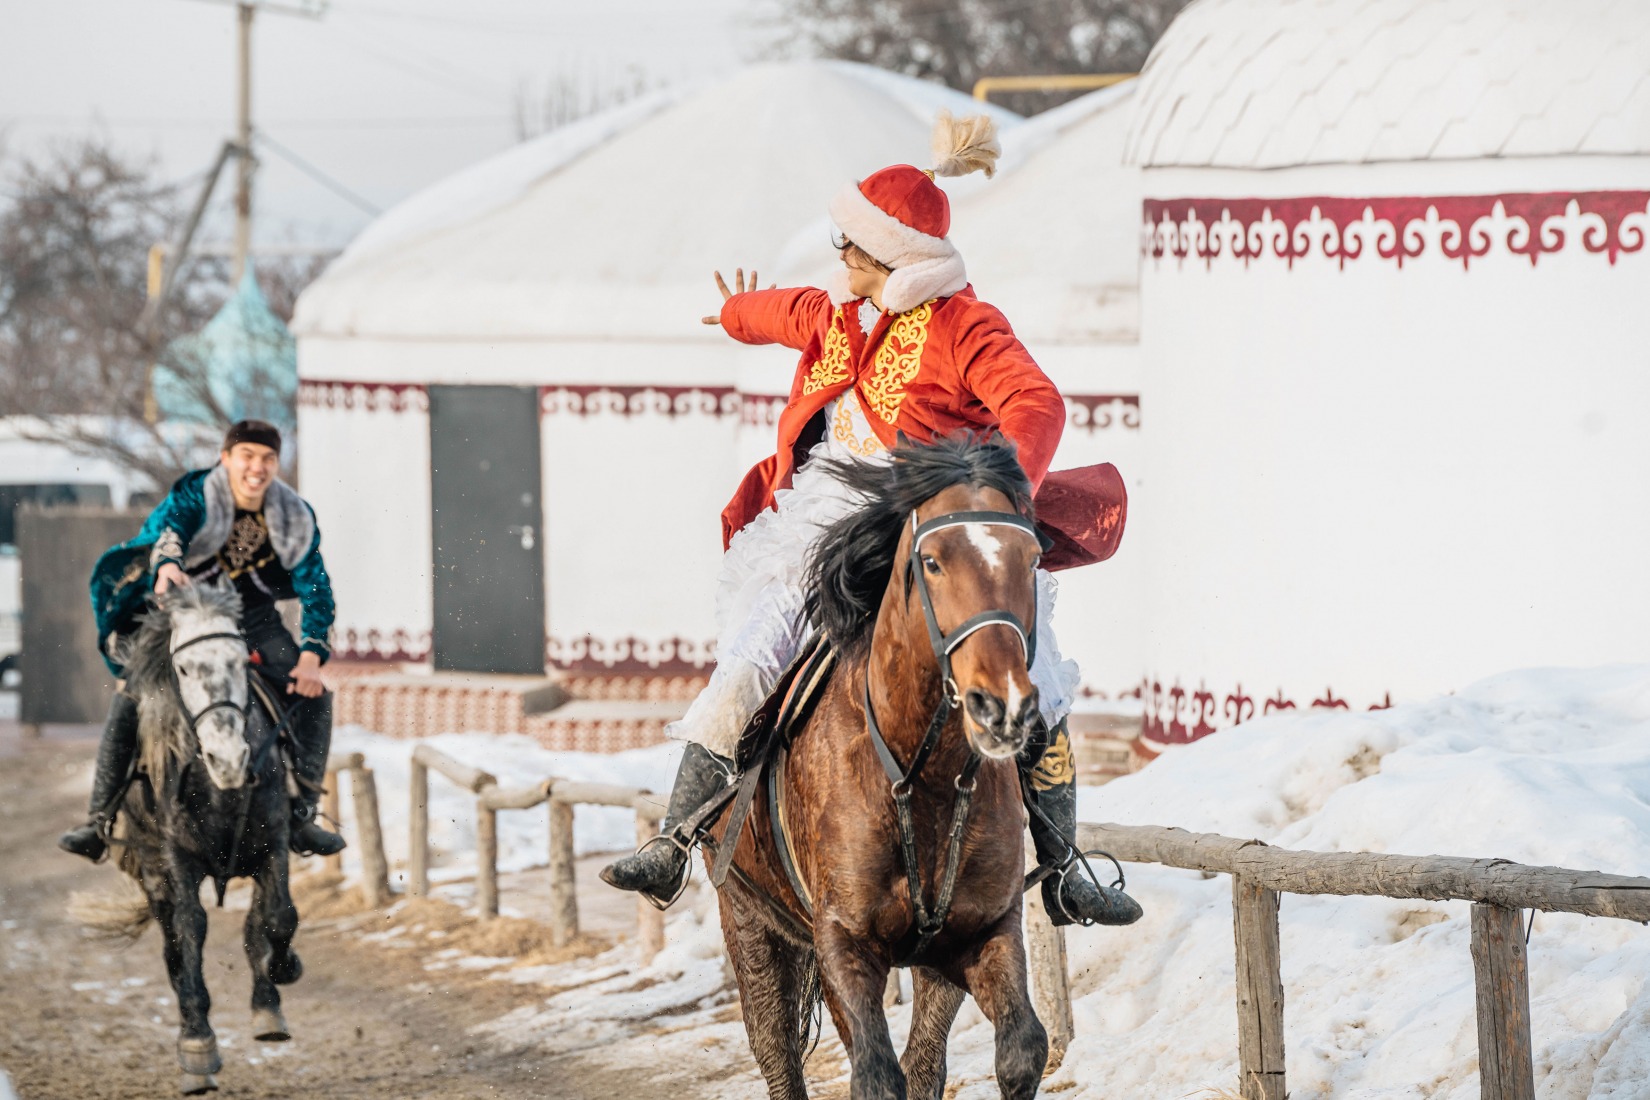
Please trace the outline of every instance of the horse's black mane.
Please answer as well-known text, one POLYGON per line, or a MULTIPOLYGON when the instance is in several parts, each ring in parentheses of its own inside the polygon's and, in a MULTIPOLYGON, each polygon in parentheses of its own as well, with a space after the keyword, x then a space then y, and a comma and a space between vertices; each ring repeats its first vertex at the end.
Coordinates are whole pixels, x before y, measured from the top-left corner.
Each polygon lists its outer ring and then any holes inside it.
POLYGON ((941 438, 929 444, 903 443, 891 450, 891 463, 821 460, 831 476, 847 484, 865 503, 856 511, 828 528, 812 548, 805 570, 806 610, 813 625, 823 631, 839 649, 852 649, 867 641, 890 576, 903 527, 913 510, 951 486, 962 485, 999 491, 1026 517, 1032 516, 1031 485, 1018 461, 1014 446, 1000 437, 984 440, 971 434, 941 438))

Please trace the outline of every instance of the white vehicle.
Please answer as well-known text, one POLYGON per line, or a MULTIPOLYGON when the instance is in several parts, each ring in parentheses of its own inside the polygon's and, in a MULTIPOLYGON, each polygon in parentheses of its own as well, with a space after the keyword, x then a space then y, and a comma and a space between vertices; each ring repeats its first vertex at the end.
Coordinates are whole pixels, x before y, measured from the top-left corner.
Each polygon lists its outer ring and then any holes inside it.
MULTIPOLYGON (((21 646, 21 563, 17 549, 16 516, 20 506, 27 503, 47 505, 68 504, 122 508, 147 505, 158 497, 157 489, 148 478, 106 458, 86 456, 62 444, 41 441, 47 425, 35 417, 0 418, 0 689, 15 687, 16 658, 21 646)), ((120 430, 120 424, 110 418, 83 418, 77 427, 112 433, 120 430)), ((192 425, 179 427, 180 431, 199 431, 192 425)), ((213 449, 207 442, 202 457, 213 449)))

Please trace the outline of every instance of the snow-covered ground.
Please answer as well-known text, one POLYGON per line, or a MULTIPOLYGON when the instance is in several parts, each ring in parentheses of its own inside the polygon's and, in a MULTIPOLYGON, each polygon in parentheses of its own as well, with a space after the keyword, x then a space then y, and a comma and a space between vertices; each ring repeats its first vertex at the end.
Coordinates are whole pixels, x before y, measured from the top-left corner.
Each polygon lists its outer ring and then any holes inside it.
MULTIPOLYGON (((1650 666, 1533 671, 1492 676, 1454 695, 1377 712, 1315 711, 1274 715, 1169 754, 1140 773, 1082 793, 1083 819, 1166 825, 1257 838, 1285 847, 1493 857, 1628 874, 1650 873, 1650 666)), ((1479 1095, 1467 904, 1288 896, 1281 912, 1287 1063, 1292 1100, 1468 1100, 1479 1095)), ((1070 1097, 1175 1098, 1237 1080, 1230 880, 1153 866, 1130 866, 1129 883, 1148 915, 1129 930, 1075 930, 1068 935, 1077 1037, 1065 1063, 1044 1086, 1070 1097)), ((1623 1100, 1650 1096, 1650 930, 1616 919, 1537 915, 1529 950, 1537 1092, 1540 1100, 1623 1100)), ((715 908, 706 897, 672 915, 667 949, 647 971, 628 970, 623 946, 595 959, 499 976, 568 989, 571 968, 584 968, 584 985, 496 1023, 497 1039, 565 1044, 569 1018, 579 1019, 579 1046, 633 1034, 651 1011, 674 1009, 651 1043, 743 1053, 741 1032, 720 997, 715 908)), ((525 739, 466 736, 433 739, 436 745, 513 783, 555 774, 666 789, 674 763, 673 746, 610 757, 544 752, 525 739)), ((952 1079, 962 1100, 993 1096, 991 1027, 969 1003, 953 1034, 952 1079)), ((391 813, 404 812, 407 744, 346 730, 338 745, 368 753, 391 813)), ((473 840, 469 804, 432 780, 432 834, 455 855, 473 840)), ((520 868, 542 860, 543 816, 504 814, 500 831, 504 862, 520 868)), ((580 811, 581 850, 628 846, 630 815, 580 811)), ((810 1072, 839 1077, 841 1048, 827 1038, 810 1072)), ((896 1037, 908 1026, 908 1009, 891 1012, 896 1037)), ((385 823, 393 841, 406 831, 385 823)))

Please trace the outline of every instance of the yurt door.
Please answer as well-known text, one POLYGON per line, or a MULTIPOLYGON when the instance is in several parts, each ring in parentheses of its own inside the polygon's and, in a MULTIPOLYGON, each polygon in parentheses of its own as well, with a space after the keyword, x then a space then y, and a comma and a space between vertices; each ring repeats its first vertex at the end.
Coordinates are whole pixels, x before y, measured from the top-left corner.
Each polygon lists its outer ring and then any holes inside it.
POLYGON ((432 528, 434 596, 433 652, 436 669, 482 672, 542 674, 545 666, 545 600, 540 448, 537 390, 525 387, 457 385, 429 387, 432 478, 432 528))

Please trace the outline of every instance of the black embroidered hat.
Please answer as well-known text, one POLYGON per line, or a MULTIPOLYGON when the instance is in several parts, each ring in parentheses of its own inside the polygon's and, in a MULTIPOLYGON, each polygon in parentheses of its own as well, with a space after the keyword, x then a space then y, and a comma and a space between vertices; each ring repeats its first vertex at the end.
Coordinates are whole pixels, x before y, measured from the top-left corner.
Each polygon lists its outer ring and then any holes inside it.
POLYGON ((279 454, 282 444, 280 432, 273 424, 260 420, 249 419, 236 422, 227 430, 221 450, 227 452, 239 443, 249 443, 265 446, 279 454))

